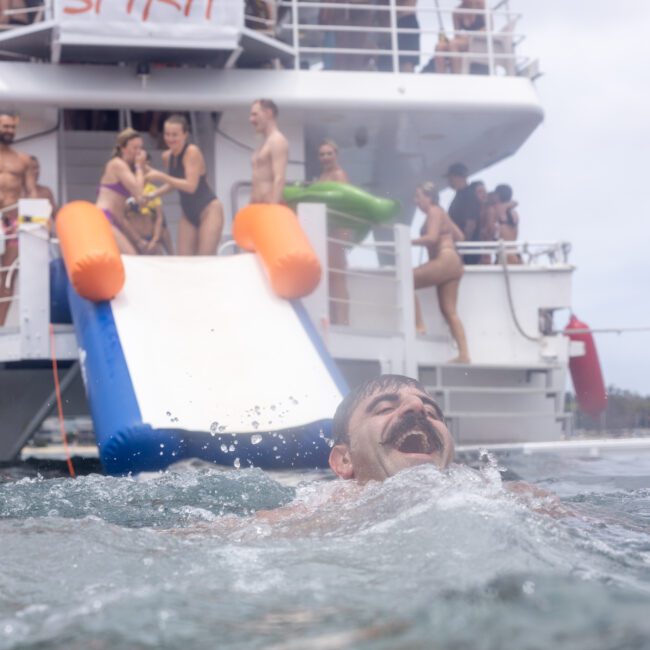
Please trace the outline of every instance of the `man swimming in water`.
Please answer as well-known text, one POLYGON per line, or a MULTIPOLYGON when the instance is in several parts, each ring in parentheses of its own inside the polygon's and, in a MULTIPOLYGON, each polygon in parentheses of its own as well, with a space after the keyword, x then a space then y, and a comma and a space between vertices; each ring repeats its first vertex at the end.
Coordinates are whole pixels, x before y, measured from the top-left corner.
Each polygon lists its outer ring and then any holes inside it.
POLYGON ((347 395, 337 409, 333 422, 334 445, 329 456, 330 468, 341 478, 354 479, 362 483, 372 480, 383 480, 404 469, 423 464, 433 464, 442 469, 447 468, 454 458, 454 445, 452 437, 444 421, 442 411, 419 381, 400 375, 383 375, 362 383, 347 395))
POLYGON ((269 203, 276 204, 281 202, 285 183, 289 149, 288 141, 278 128, 277 121, 278 110, 275 103, 269 99, 257 99, 251 106, 249 120, 256 133, 262 135, 264 139, 262 143, 252 156, 252 182, 251 203, 269 203))
MULTIPOLYGON (((339 478, 353 479, 362 484, 372 480, 381 481, 414 466, 430 464, 445 470, 454 460, 454 444, 440 408, 420 382, 406 376, 386 374, 366 381, 355 388, 346 396, 337 409, 333 421, 334 445, 330 453, 329 465, 339 478)), ((529 504, 535 511, 556 516, 563 516, 567 511, 556 496, 538 487, 519 480, 510 480, 503 483, 505 489, 529 500, 529 504), (531 499, 543 499, 543 502, 530 502, 531 499)))

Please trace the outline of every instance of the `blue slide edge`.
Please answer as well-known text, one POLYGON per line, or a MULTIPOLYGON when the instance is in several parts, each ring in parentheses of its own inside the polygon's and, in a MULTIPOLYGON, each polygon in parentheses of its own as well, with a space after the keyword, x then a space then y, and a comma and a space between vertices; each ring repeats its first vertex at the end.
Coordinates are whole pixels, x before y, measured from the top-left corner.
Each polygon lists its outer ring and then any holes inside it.
MULTIPOLYGON (((291 429, 253 434, 194 432, 178 429, 154 429, 143 421, 109 301, 94 303, 80 297, 72 286, 68 284, 68 299, 77 337, 85 386, 95 430, 100 460, 107 474, 115 475, 162 470, 174 462, 189 458, 197 458, 218 464, 244 467, 253 466, 265 469, 298 469, 326 467, 329 458, 332 419, 328 418, 291 429)), ((343 396, 348 392, 347 384, 323 344, 301 303, 291 302, 302 324, 343 396)))

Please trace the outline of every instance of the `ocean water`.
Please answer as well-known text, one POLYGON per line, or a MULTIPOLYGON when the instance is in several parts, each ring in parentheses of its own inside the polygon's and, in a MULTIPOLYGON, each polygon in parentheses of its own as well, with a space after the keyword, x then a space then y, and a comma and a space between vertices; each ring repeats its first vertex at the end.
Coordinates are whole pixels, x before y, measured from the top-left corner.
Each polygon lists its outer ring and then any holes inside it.
POLYGON ((515 455, 484 461, 478 470, 459 464, 443 474, 432 467, 415 467, 384 482, 364 485, 328 479, 327 472, 277 477, 255 469, 235 471, 188 463, 168 473, 137 479, 89 475, 78 478, 26 476, 5 470, 0 481, 0 648, 46 649, 163 648, 380 649, 613 649, 650 647, 650 453, 597 459, 515 455), (512 493, 498 468, 504 466, 550 494, 512 493))

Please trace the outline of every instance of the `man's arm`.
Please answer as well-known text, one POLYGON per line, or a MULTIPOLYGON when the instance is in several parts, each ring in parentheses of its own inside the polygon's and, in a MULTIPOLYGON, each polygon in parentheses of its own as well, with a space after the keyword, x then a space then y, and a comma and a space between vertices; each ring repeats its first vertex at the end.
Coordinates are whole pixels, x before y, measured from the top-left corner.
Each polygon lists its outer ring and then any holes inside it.
POLYGON ((285 137, 281 135, 269 143, 270 147, 271 162, 273 181, 271 203, 281 203, 283 198, 283 191, 286 180, 286 171, 288 160, 288 143, 285 137))
POLYGON ((23 185, 24 183, 24 193, 26 198, 39 198, 37 189, 36 176, 32 167, 30 157, 26 154, 21 153, 20 156, 25 166, 23 185))

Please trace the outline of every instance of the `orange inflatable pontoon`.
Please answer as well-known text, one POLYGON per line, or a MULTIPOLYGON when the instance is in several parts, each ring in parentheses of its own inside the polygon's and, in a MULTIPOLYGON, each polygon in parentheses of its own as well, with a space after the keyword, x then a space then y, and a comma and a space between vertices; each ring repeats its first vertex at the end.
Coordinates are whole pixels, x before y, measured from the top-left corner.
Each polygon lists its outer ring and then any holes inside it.
POLYGON ((101 301, 113 299, 125 283, 125 272, 120 253, 110 225, 102 210, 95 205, 86 201, 75 201, 65 205, 57 214, 56 228, 66 269, 72 285, 79 295, 91 301, 101 301))
POLYGON ((295 214, 286 206, 274 204, 250 204, 238 212, 233 225, 233 235, 238 245, 245 250, 257 252, 262 261, 273 289, 280 297, 287 299, 300 298, 312 292, 319 283, 321 275, 321 267, 315 252, 301 227, 295 214))

